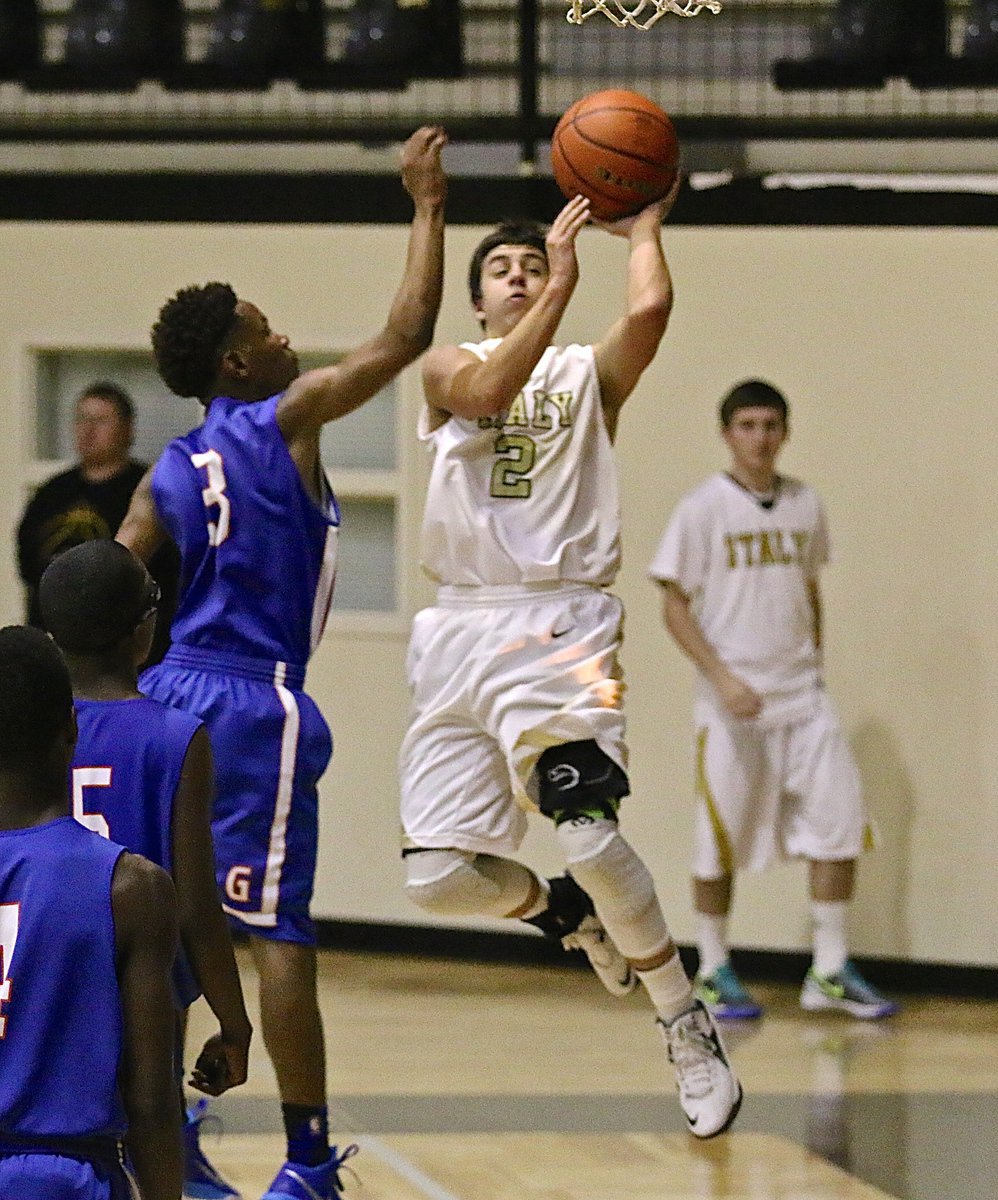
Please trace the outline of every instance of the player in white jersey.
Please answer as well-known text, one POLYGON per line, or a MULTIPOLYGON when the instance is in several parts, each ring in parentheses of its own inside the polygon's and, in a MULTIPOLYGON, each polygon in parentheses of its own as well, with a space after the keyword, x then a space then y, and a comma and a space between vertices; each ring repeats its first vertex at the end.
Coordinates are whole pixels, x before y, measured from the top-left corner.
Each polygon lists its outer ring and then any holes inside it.
POLYGON ((617 485, 611 445, 621 407, 656 352, 671 310, 672 290, 659 230, 676 192, 636 216, 607 228, 630 239, 626 312, 594 346, 551 346, 578 277, 576 237, 588 218, 588 202, 579 196, 567 204, 548 231, 532 223, 503 224, 483 241, 472 258, 469 283, 484 342, 432 349, 423 366, 426 403, 418 431, 434 455, 423 530, 423 566, 439 586, 438 604, 416 615, 408 664, 413 700, 411 723, 400 756, 407 894, 433 914, 520 918, 586 953, 608 989, 622 994, 640 980, 650 994, 676 1070, 681 1102, 694 1135, 709 1138, 730 1126, 742 1094, 709 1013, 695 998, 658 904, 651 875, 617 828, 618 805, 628 791, 619 653, 622 612, 619 600, 604 590, 616 576, 620 554, 617 485), (554 822, 569 873, 548 882, 511 857, 524 836, 528 808, 554 822))
POLYGON ((813 488, 776 472, 776 460, 788 434, 786 399, 774 387, 757 379, 733 387, 720 406, 721 431, 731 455, 729 471, 712 476, 679 501, 649 571, 662 584, 665 624, 677 643, 698 667, 695 704, 697 805, 692 878, 700 957, 697 993, 719 1018, 758 1018, 763 1010, 741 984, 729 961, 727 929, 736 870, 761 870, 781 858, 804 858, 809 864, 814 957, 800 996, 806 1010, 836 1009, 864 1019, 885 1017, 899 1010, 862 977, 847 955, 846 912, 853 890, 856 858, 872 841, 856 764, 821 678, 821 609, 819 573, 830 553, 822 503, 813 488))

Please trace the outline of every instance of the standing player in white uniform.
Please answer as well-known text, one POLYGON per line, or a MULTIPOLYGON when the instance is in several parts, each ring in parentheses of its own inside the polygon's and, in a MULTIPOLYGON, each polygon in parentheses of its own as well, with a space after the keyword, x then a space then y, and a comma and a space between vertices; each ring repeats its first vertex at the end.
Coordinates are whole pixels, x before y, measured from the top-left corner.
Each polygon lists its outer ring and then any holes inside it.
POLYGON ((660 910, 650 873, 617 829, 618 808, 628 789, 619 651, 623 607, 605 588, 614 581, 620 557, 617 483, 611 446, 621 407, 657 351, 672 305, 672 287, 661 244, 660 225, 675 194, 610 229, 630 238, 626 312, 595 346, 551 346, 578 277, 575 239, 588 218, 588 202, 579 197, 567 203, 548 231, 532 223, 500 225, 474 252, 469 278, 473 307, 486 337, 482 343, 434 348, 426 357, 420 435, 435 455, 423 526, 422 566, 439 584, 438 604, 417 614, 408 658, 414 709, 400 757, 407 894, 429 913, 521 918, 585 952, 610 991, 627 992, 640 979, 652 999, 677 1075, 681 1101, 692 1133, 709 1138, 730 1126, 742 1094, 709 1014, 696 1000, 660 910), (570 873, 548 882, 512 858, 526 830, 525 809, 538 809, 555 824, 570 873))
POLYGON ((781 858, 805 858, 809 863, 814 957, 799 1000, 805 1010, 842 1010, 865 1020, 891 1015, 899 1010, 865 980, 847 956, 846 913, 853 892, 856 856, 872 841, 857 768, 821 677, 821 606, 818 575, 830 552, 821 500, 810 486, 776 472, 776 460, 788 434, 786 398, 768 383, 753 379, 736 385, 720 405, 721 432, 732 457, 728 472, 713 475, 679 501, 648 572, 663 585, 665 626, 698 668, 695 708, 697 803, 693 876, 700 959, 697 993, 719 1018, 757 1018, 763 1011, 742 985, 729 961, 727 928, 736 870, 761 870, 781 858))

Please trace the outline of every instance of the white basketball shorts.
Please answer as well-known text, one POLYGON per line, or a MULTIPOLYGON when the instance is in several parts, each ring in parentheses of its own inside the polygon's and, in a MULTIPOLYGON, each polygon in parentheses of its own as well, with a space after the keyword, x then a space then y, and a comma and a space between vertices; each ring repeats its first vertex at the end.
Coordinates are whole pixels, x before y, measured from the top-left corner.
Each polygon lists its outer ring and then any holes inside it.
POLYGON ((591 738, 626 771, 622 699, 624 687, 618 661, 623 607, 617 597, 583 584, 552 587, 482 588, 441 588, 439 603, 416 614, 406 668, 413 697, 410 725, 400 751, 403 845, 499 854, 516 851, 526 831, 526 811, 537 807, 536 761, 547 747, 591 738))
POLYGON ((792 858, 827 861, 850 860, 872 845, 872 832, 863 801, 858 770, 832 702, 822 689, 815 689, 812 715, 772 728, 732 717, 711 701, 698 701, 696 712, 696 809, 693 864, 693 876, 710 881, 737 870, 760 871, 776 861, 792 858))

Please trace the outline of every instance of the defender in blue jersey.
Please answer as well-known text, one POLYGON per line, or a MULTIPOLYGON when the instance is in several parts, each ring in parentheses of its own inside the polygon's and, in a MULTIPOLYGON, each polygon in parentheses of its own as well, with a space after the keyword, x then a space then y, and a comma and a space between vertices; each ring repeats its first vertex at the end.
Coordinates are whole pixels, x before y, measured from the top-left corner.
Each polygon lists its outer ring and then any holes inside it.
POLYGON ((265 1195, 315 1200, 338 1194, 337 1170, 343 1158, 328 1146, 323 1029, 316 994, 315 936, 309 911, 317 856, 317 784, 331 756, 331 738, 318 708, 303 690, 306 663, 321 634, 332 594, 339 513, 318 458, 321 427, 366 402, 430 345, 442 289, 445 178, 439 157, 446 138, 439 128, 422 128, 402 148, 402 180, 415 205, 404 275, 382 331, 331 366, 300 375, 287 338, 272 331, 264 314, 222 282, 184 289, 164 306, 151 333, 158 369, 171 391, 198 398, 206 407, 203 425, 170 444, 138 489, 117 538, 146 561, 168 537, 182 553, 180 596, 169 655, 140 680, 146 695, 198 715, 209 730, 217 773, 213 828, 218 878, 226 911, 248 934, 259 976, 263 1035, 276 1072, 288 1138, 288 1160, 265 1195))
MULTIPOLYGON (((182 1046, 187 1007, 203 992, 219 1024, 219 1033, 210 1039, 198 1058, 190 1083, 213 1096, 245 1081, 251 1029, 244 1005, 230 934, 217 894, 210 824, 214 780, 209 741, 202 722, 191 714, 144 697, 138 691, 137 668, 147 657, 156 619, 158 587, 139 559, 121 544, 106 538, 89 542, 60 554, 47 568, 38 587, 42 622, 65 655, 73 686, 78 732, 70 779, 73 814, 80 823, 163 866, 173 878, 178 898, 182 952, 174 969, 174 989, 179 1021, 178 1048, 182 1046)), ((196 1109, 185 1123, 185 1195, 200 1200, 220 1200, 237 1195, 200 1152, 196 1109)), ((177 1055, 182 1078, 182 1052, 177 1055)))
POLYGON ((177 945, 176 900, 170 879, 161 868, 84 828, 69 815, 67 773, 76 737, 69 672, 52 640, 37 628, 9 627, 0 631, 0 1196, 28 1200, 128 1200, 138 1184, 143 1200, 180 1200, 182 1175, 179 1111, 172 1078, 173 1038, 169 976, 177 945), (123 1140, 134 1183, 124 1165, 123 1140))

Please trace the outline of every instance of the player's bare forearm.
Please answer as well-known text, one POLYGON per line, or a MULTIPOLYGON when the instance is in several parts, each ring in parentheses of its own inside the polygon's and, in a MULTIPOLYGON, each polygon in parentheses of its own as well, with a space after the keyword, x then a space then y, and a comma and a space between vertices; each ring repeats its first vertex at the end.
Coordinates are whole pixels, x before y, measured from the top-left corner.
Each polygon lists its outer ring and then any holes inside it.
POLYGON ((442 297, 444 257, 444 199, 418 201, 411 228, 404 275, 390 310, 386 328, 388 334, 398 340, 402 352, 411 362, 431 344, 442 297))
POLYGON ((662 602, 664 624, 675 642, 683 652, 703 673, 708 679, 717 678, 726 668, 704 635, 699 623, 690 608, 689 599, 674 581, 667 581, 662 584, 663 592, 662 602))
POLYGON ((246 1010, 229 930, 216 895, 199 897, 201 901, 188 912, 182 904, 180 913, 182 945, 207 1002, 219 1025, 219 1035, 211 1040, 212 1054, 199 1058, 192 1085, 214 1096, 246 1081, 252 1028, 246 1010))
POLYGON ((808 594, 812 615, 812 631, 816 650, 820 655, 823 649, 823 613, 820 586, 817 579, 810 579, 807 584, 808 594))
POLYGON ((189 745, 174 803, 172 839, 174 881, 177 894, 181 943, 212 1012, 219 1021, 220 1034, 209 1057, 195 1073, 194 1085, 213 1095, 245 1081, 249 1046, 252 1031, 246 1010, 228 926, 221 909, 216 888, 210 821, 213 792, 213 772, 210 744, 204 728, 199 729, 189 745))
POLYGON ((608 428, 613 437, 620 410, 653 359, 666 330, 673 305, 673 289, 671 276, 662 246, 659 205, 652 205, 631 219, 625 315, 614 324, 595 348, 596 363, 601 389, 601 397, 608 428))
POLYGON ((160 868, 137 855, 122 854, 114 874, 112 896, 123 1025, 123 1047, 119 1078, 128 1127, 126 1144, 143 1200, 179 1200, 183 1183, 180 1110, 173 1073, 174 1055, 174 1008, 169 976, 177 949, 177 919, 174 889, 169 876, 160 868))
POLYGON ((646 209, 638 217, 631 233, 627 293, 627 309, 629 317, 641 317, 646 313, 652 315, 661 325, 659 337, 663 334, 673 305, 673 284, 661 241, 661 227, 653 209, 646 209))
POLYGON ((667 629, 680 648, 694 663, 711 684, 726 711, 739 719, 749 719, 758 715, 763 708, 763 698, 743 679, 728 668, 711 645, 691 609, 688 598, 674 581, 664 582, 663 614, 667 629))
POLYGON ((246 1013, 229 931, 220 908, 217 919, 213 916, 190 942, 184 938, 184 946, 202 986, 204 997, 219 1023, 219 1033, 208 1040, 197 1059, 189 1083, 194 1087, 210 1095, 217 1095, 246 1081, 248 1070, 248 1056, 252 1033, 252 1027, 246 1013))
POLYGON ((382 336, 383 350, 394 373, 411 363, 430 346, 442 298, 444 254, 445 207, 448 183, 439 158, 448 138, 441 127, 428 126, 415 131, 402 149, 402 180, 414 203, 414 214, 410 229, 403 277, 392 303, 382 336))
POLYGON ((146 565, 168 538, 160 521, 153 497, 151 482, 154 469, 150 468, 140 481, 131 499, 128 511, 116 535, 116 540, 132 550, 146 565))
POLYGON ((219 1033, 207 1043, 198 1058, 191 1079, 191 1085, 211 1095, 217 1095, 230 1088, 244 1083, 247 1077, 249 1048, 252 1035, 252 1027, 247 1014, 229 929, 215 892, 212 877, 210 893, 202 887, 192 901, 189 912, 181 905, 181 942, 207 1003, 219 1024, 219 1033))
POLYGON ((556 287, 545 289, 533 307, 503 339, 485 361, 457 346, 444 346, 433 349, 424 360, 423 375, 424 392, 428 404, 443 414, 452 414, 468 419, 495 415, 508 408, 527 381, 545 349, 550 345, 571 294, 570 287, 562 291, 556 287))
POLYGON ((430 346, 442 296, 444 245, 444 212, 447 187, 439 156, 447 137, 439 127, 424 127, 411 136, 402 151, 402 179, 415 204, 402 280, 394 297, 383 329, 333 366, 306 373, 291 384, 277 405, 277 422, 286 441, 292 446, 301 439, 313 437, 324 424, 344 416, 366 403, 403 369, 412 363, 430 346))
POLYGON ((443 210, 439 208, 416 213, 405 275, 382 331, 332 366, 308 372, 291 384, 278 404, 277 421, 288 444, 313 434, 324 424, 349 414, 372 398, 403 369, 417 359, 431 343, 442 294, 443 253, 443 210))
MULTIPOLYGON (((470 419, 498 414, 508 407, 528 381, 535 366, 554 338, 578 279, 578 265, 575 247, 577 235, 588 220, 589 200, 578 196, 565 205, 552 224, 546 238, 548 278, 536 301, 511 328, 502 332, 501 341, 484 362, 454 347, 448 347, 429 357, 424 370, 424 386, 428 403, 438 410, 470 419)), ((487 330, 488 336, 497 336, 495 331, 487 330)))
POLYGON ((461 415, 495 415, 508 407, 528 381, 537 363, 553 339, 574 289, 574 282, 559 280, 548 284, 533 307, 504 338, 485 362, 477 363, 454 390, 466 403, 469 410, 461 415))

